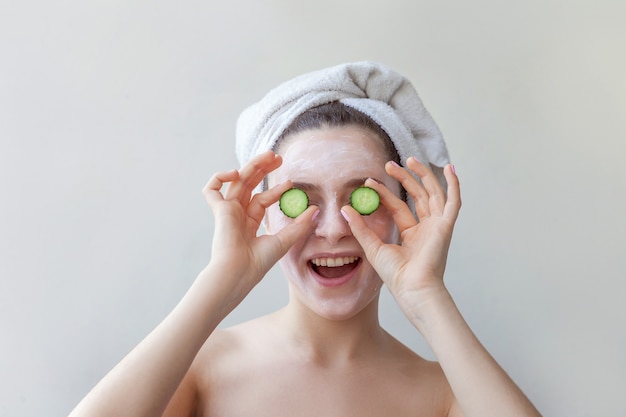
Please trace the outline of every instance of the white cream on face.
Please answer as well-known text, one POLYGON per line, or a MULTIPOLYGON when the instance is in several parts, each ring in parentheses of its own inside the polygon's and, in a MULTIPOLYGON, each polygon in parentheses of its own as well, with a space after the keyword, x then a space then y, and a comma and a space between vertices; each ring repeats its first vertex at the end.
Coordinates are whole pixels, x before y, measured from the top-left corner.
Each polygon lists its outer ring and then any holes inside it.
MULTIPOLYGON (((318 254, 348 253, 364 258, 362 250, 340 212, 341 207, 349 203, 350 193, 368 178, 373 178, 383 183, 393 191, 399 194, 399 184, 385 172, 384 166, 388 158, 381 140, 368 130, 353 126, 346 126, 301 132, 287 139, 278 150, 283 157, 283 164, 269 176, 269 186, 289 180, 298 185, 305 185, 311 203, 320 207, 320 213, 314 223, 310 234, 294 245, 281 261, 281 265, 289 281, 291 290, 306 304, 320 314, 337 318, 356 313, 377 297, 381 284, 380 279, 368 262, 364 260, 358 272, 358 277, 344 287, 329 290, 320 288, 310 276, 311 272, 307 265, 318 254)), ((397 230, 389 212, 382 205, 374 214, 364 217, 368 225, 386 242, 396 242, 397 230)), ((268 209, 267 220, 270 233, 275 232, 293 221, 282 214, 276 204, 268 209)))
MULTIPOLYGON (((353 180, 372 178, 383 183, 393 191, 398 192, 399 186, 395 180, 388 176, 384 169, 384 164, 388 161, 388 157, 384 150, 381 139, 368 130, 353 126, 344 126, 302 132, 286 139, 284 144, 280 146, 278 151, 283 157, 283 165, 269 176, 269 186, 288 180, 297 183, 312 183, 327 193, 333 189, 335 199, 324 200, 324 204, 333 204, 334 208, 339 208, 348 201, 341 201, 338 194, 343 183, 353 180)), ((321 203, 312 200, 312 204, 318 205, 321 203)))

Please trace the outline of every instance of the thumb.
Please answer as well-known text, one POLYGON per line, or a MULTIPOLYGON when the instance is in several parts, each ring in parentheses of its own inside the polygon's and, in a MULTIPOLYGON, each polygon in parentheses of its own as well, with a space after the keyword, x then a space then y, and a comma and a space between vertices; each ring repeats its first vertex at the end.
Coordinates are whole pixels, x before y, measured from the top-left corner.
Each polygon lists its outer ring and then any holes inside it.
POLYGON ((269 252, 265 254, 271 259, 273 263, 278 261, 298 240, 302 238, 310 231, 313 220, 319 210, 316 206, 310 206, 290 224, 286 226, 275 234, 267 237, 270 238, 273 244, 268 248, 269 252))
POLYGON ((353 235, 357 240, 363 249, 368 260, 374 265, 374 261, 380 248, 385 244, 376 233, 367 225, 362 216, 355 209, 348 205, 342 207, 341 211, 350 227, 353 235))

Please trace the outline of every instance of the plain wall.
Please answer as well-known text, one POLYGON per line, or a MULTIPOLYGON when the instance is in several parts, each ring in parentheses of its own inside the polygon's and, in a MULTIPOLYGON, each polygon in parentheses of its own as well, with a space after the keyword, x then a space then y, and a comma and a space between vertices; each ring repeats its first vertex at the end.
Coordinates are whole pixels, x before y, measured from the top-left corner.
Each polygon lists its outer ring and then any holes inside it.
MULTIPOLYGON (((464 315, 483 343, 546 416, 624 416, 626 384, 625 238, 626 168, 623 162, 626 133, 626 27, 623 23, 626 3, 611 0, 502 2, 497 0, 424 2, 414 0, 297 2, 284 0, 215 2, 84 1, 4 1, 0 6, 0 359, 0 416, 65 416, 88 390, 171 310, 209 259, 213 220, 200 191, 214 171, 235 167, 234 128, 238 113, 279 82, 304 72, 351 60, 378 60, 409 76, 442 129, 461 180, 464 204, 451 249, 446 282, 464 315)), ((287 302, 286 285, 276 268, 222 325, 228 325, 274 310, 287 302)), ((384 292, 380 320, 394 335, 429 359, 433 354, 384 292)))

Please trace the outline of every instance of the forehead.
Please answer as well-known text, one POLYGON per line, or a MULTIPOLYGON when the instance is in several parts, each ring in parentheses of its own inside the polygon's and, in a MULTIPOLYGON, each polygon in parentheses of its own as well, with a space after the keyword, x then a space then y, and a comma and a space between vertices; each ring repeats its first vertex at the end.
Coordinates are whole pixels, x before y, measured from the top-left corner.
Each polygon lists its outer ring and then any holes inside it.
POLYGON ((384 174, 384 165, 388 158, 382 139, 373 132, 357 126, 343 126, 304 131, 286 138, 277 151, 283 158, 283 163, 275 173, 276 181, 307 179, 312 177, 329 179, 334 178, 366 178, 370 176, 379 177, 384 174))

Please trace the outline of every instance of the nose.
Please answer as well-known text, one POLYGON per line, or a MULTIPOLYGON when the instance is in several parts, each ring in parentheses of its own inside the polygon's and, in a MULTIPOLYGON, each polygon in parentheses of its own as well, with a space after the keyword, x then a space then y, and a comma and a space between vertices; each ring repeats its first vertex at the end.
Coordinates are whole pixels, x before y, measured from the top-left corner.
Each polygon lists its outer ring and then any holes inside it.
POLYGON ((348 223, 341 213, 341 207, 337 205, 329 205, 323 208, 320 208, 320 212, 317 218, 317 224, 315 230, 315 235, 319 238, 326 239, 329 243, 334 244, 338 243, 343 238, 352 234, 351 230, 348 223))

